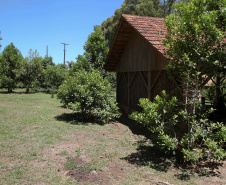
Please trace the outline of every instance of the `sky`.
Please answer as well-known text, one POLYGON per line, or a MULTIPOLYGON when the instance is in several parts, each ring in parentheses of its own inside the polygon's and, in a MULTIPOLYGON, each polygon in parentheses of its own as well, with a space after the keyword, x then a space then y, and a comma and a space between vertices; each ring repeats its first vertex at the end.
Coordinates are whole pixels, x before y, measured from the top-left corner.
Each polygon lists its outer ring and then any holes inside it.
POLYGON ((40 56, 45 57, 47 53, 47 44, 48 46, 48 56, 51 56, 56 64, 63 63, 64 59, 64 45, 60 43, 70 44, 66 46, 66 61, 76 61, 77 56, 84 53, 83 47, 89 36, 94 30, 93 29, 95 25, 101 25, 102 22, 113 15, 115 10, 120 7, 124 0, 0 0, 0 28, 2 40, 0 42, 2 46, 0 52, 2 52, 6 46, 12 42, 20 51, 25 58, 31 48, 34 52, 36 48, 40 56))

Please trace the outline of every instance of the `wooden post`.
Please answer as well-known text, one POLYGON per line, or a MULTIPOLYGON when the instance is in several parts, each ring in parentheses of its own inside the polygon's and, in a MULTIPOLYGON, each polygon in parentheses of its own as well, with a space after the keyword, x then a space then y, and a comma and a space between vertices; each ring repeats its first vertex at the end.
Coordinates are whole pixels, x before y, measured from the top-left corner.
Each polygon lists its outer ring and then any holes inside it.
POLYGON ((151 100, 151 72, 149 69, 148 74, 148 99, 151 100))
POLYGON ((127 86, 128 90, 127 88, 128 93, 127 91, 128 95, 127 99, 128 98, 127 100, 128 104, 127 107, 128 105, 128 110, 126 111, 129 111, 130 107, 130 84, 129 86, 130 82, 130 74, 128 71, 128 77, 127 86))

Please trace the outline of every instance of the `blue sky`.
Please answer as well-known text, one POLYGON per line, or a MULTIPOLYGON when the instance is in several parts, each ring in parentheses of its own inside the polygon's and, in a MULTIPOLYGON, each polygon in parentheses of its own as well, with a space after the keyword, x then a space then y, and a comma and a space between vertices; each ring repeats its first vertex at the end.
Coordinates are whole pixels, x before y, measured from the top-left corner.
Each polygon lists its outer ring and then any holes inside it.
POLYGON ((3 40, 1 41, 2 47, 0 52, 2 52, 5 47, 12 42, 21 52, 24 57, 28 56, 28 52, 30 48, 34 51, 36 49, 43 58, 46 54, 46 47, 48 44, 48 50, 49 56, 52 56, 55 63, 63 63, 63 51, 64 47, 62 42, 69 44, 66 48, 66 61, 76 61, 76 57, 84 52, 83 47, 88 37, 93 31, 93 25, 99 25, 109 17, 113 15, 115 10, 120 7, 124 0, 68 0, 0 0, 0 26, 1 36, 3 40))

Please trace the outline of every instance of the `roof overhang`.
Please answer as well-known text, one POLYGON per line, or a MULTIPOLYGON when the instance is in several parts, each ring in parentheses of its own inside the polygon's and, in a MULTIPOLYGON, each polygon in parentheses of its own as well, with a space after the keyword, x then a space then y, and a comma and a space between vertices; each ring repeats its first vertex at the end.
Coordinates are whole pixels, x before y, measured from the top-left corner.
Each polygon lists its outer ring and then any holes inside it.
POLYGON ((119 60, 120 60, 121 56, 123 53, 130 38, 133 29, 130 24, 126 21, 124 17, 122 16, 119 22, 115 36, 114 41, 113 41, 109 51, 107 57, 104 68, 108 71, 115 71, 115 69, 119 60))

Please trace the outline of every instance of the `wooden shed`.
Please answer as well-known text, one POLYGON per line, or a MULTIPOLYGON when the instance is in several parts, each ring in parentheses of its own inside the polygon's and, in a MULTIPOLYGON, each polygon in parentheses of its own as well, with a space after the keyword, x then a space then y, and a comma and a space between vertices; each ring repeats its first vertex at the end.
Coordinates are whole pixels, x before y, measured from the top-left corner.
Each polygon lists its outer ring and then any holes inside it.
POLYGON ((164 68, 169 63, 169 59, 165 53, 167 48, 162 44, 161 40, 164 39, 167 32, 167 29, 163 22, 164 19, 151 17, 130 15, 123 14, 121 17, 114 40, 112 44, 105 63, 105 70, 117 73, 117 101, 119 105, 125 112, 129 113, 135 110, 139 110, 138 102, 140 98, 148 98, 152 101, 156 95, 160 94, 162 90, 169 92, 173 90, 177 87, 175 80, 170 80, 164 68))

